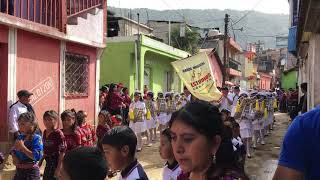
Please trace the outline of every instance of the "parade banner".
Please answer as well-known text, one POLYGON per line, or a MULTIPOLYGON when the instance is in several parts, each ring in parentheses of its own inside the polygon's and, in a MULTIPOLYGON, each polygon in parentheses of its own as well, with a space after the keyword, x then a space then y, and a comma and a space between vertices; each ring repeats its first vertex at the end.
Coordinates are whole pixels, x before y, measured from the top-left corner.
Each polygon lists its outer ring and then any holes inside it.
POLYGON ((212 68, 209 63, 209 58, 206 52, 203 52, 191 57, 173 62, 171 63, 181 79, 191 93, 193 95, 198 99, 210 102, 212 101, 216 101, 220 100, 222 94, 217 88, 215 78, 212 72, 212 68))

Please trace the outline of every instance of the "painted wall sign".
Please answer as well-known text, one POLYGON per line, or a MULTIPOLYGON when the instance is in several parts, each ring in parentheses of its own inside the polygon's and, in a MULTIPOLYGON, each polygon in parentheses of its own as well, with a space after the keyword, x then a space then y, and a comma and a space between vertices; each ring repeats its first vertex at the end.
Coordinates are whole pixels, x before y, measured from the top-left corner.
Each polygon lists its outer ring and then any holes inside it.
POLYGON ((36 104, 41 100, 47 96, 48 94, 54 90, 54 82, 52 78, 53 77, 48 77, 42 81, 35 86, 35 87, 30 90, 33 94, 33 96, 31 96, 31 101, 30 103, 34 106, 36 104))

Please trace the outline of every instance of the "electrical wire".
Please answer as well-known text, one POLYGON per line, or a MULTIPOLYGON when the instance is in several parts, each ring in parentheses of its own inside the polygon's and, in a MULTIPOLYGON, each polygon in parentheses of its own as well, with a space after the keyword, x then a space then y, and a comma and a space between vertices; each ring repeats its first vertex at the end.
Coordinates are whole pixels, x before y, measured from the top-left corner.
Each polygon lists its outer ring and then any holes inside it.
POLYGON ((260 0, 259 2, 255 4, 253 8, 245 14, 240 18, 239 17, 239 21, 238 19, 234 24, 235 25, 245 18, 246 17, 251 13, 255 10, 254 9, 264 0, 260 0))

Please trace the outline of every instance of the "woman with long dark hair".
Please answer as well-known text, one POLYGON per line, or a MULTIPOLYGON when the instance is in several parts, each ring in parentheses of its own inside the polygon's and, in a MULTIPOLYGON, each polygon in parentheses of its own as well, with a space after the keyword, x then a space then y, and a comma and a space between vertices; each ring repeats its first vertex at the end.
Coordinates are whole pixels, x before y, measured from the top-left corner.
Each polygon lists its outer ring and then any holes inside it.
POLYGON ((228 134, 223 125, 221 117, 218 108, 207 102, 201 101, 195 101, 188 104, 180 110, 173 113, 169 125, 171 133, 173 151, 176 159, 178 162, 183 172, 178 176, 177 180, 219 180, 223 179, 238 180, 243 180, 247 179, 244 175, 239 172, 238 174, 232 172, 232 176, 229 175, 229 165, 233 166, 234 158, 228 158, 233 156, 233 147, 231 141, 232 135, 228 134), (227 133, 225 138, 224 133, 227 133))

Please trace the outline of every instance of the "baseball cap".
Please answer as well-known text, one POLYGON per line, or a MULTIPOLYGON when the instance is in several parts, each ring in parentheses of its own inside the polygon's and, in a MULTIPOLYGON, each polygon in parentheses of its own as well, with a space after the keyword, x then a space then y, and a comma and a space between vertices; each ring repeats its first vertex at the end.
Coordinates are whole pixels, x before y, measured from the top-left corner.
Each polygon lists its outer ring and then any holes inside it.
POLYGON ((17 95, 19 98, 22 97, 28 97, 34 94, 30 92, 27 90, 20 90, 17 94, 17 95))

